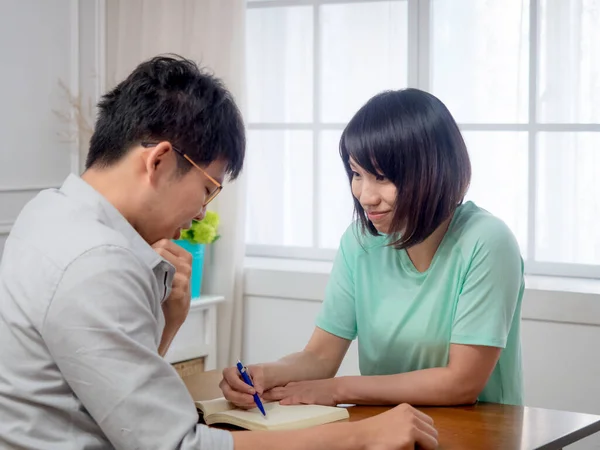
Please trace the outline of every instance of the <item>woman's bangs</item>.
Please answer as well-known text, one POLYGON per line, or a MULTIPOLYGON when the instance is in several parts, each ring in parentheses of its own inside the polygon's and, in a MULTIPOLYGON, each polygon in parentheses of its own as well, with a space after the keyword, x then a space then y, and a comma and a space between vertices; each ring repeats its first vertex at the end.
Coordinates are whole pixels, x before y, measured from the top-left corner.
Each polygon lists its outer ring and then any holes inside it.
POLYGON ((379 161, 377 156, 381 156, 381 152, 377 150, 377 141, 372 134, 363 130, 353 130, 350 128, 342 135, 342 149, 346 154, 344 160, 348 167, 350 158, 363 169, 375 176, 379 176, 383 173, 380 168, 385 166, 385 161, 379 161))

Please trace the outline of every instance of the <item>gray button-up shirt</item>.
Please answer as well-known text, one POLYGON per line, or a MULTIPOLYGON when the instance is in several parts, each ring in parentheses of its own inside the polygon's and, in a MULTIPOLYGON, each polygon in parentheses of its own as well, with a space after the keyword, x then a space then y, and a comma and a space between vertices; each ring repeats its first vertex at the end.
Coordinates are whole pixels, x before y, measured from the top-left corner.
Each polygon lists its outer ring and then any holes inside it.
POLYGON ((0 268, 0 448, 55 449, 175 449, 232 450, 234 445, 230 433, 197 424, 197 413, 189 393, 175 370, 157 352, 164 324, 161 303, 169 294, 174 268, 157 254, 110 203, 79 177, 70 174, 61 189, 44 190, 24 207, 7 239, 0 268))

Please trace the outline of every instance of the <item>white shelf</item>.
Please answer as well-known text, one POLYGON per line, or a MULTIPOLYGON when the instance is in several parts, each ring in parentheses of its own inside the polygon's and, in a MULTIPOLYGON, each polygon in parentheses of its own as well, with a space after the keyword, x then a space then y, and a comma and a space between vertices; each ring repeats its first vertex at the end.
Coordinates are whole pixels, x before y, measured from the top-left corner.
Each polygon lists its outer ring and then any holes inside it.
POLYGON ((190 311, 200 308, 219 303, 224 301, 226 299, 222 296, 214 295, 202 295, 192 299, 190 305, 190 311))
POLYGON ((205 357, 205 370, 212 370, 216 368, 217 335, 216 331, 217 325, 217 305, 225 300, 223 296, 213 295, 202 295, 202 296, 192 299, 188 316, 175 337, 165 357, 170 364, 197 358, 205 357))

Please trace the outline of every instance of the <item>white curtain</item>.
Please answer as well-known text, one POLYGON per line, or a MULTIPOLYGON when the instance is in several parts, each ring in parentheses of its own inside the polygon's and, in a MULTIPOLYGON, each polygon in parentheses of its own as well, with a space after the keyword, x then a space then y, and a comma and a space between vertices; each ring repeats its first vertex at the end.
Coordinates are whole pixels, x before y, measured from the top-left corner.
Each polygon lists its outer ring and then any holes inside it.
MULTIPOLYGON (((111 88, 130 73, 137 64, 144 60, 161 53, 175 53, 193 60, 208 68, 224 81, 235 97, 241 110, 245 111, 245 26, 246 0, 107 0, 107 87, 111 88)), ((208 208, 218 212, 221 218, 220 240, 208 249, 202 289, 203 293, 224 295, 226 301, 219 306, 217 331, 218 337, 217 367, 221 368, 233 363, 241 355, 242 302, 243 294, 242 290, 244 242, 245 202, 244 175, 235 182, 226 185, 217 199, 208 208)))

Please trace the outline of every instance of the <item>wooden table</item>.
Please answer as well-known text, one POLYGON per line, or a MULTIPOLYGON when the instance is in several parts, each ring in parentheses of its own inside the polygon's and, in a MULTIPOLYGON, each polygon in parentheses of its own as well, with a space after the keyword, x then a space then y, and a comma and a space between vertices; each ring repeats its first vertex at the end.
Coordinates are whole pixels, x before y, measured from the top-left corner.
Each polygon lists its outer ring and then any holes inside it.
MULTIPOLYGON (((599 431, 600 431, 600 416, 530 407, 522 407, 485 403, 481 403, 474 406, 462 407, 429 407, 420 409, 431 416, 439 433, 440 450, 474 450, 481 449, 490 450, 495 449, 508 450, 517 449, 522 450, 536 449, 553 450, 560 449, 599 431)), ((194 400, 206 400, 223 396, 217 385, 221 379, 220 372, 210 371, 183 378, 194 400)), ((355 406, 348 408, 350 415, 349 421, 355 421, 374 416, 387 410, 387 407, 355 406)))

